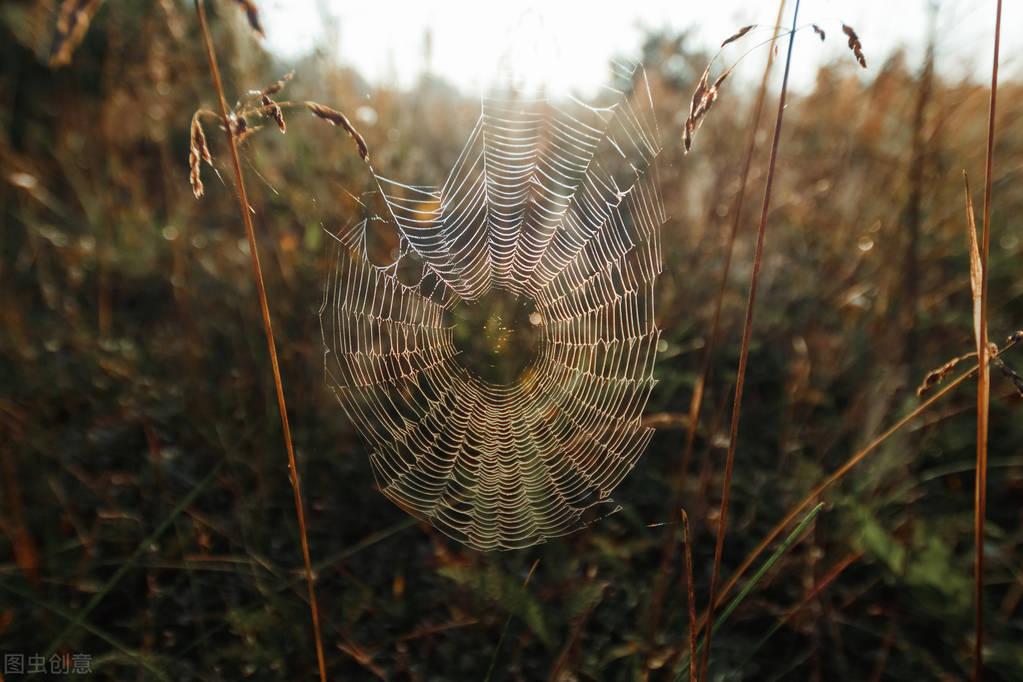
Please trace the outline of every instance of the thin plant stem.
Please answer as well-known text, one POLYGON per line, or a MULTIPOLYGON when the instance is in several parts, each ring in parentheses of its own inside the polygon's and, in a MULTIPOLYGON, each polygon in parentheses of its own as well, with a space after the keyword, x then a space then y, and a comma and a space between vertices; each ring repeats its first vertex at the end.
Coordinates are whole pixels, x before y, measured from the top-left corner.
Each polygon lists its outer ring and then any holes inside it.
POLYGON ((988 259, 990 247, 990 221, 995 123, 1001 26, 1002 1, 998 0, 996 6, 995 29, 987 136, 981 244, 981 286, 978 346, 977 419, 974 532, 976 553, 974 590, 975 628, 973 680, 979 682, 983 679, 983 650, 984 628, 983 597, 984 577, 984 540, 985 532, 988 440, 990 391, 990 376, 987 322, 988 300, 988 259))
POLYGON ((711 575, 705 643, 700 669, 701 679, 705 679, 712 642, 716 593, 725 537, 727 533, 729 496, 734 463, 747 365, 752 333, 752 325, 766 233, 766 228, 785 108, 788 81, 800 4, 800 0, 796 0, 792 21, 792 29, 788 37, 788 47, 774 130, 752 270, 741 343, 736 383, 733 401, 728 449, 726 457, 713 566, 711 575))
MULTIPOLYGON (((714 629, 718 629, 745 600, 773 567, 799 539, 810 524, 817 516, 824 507, 824 503, 817 503, 806 515, 785 539, 755 572, 739 592, 721 612, 720 620, 714 625, 714 629)), ((695 661, 691 656, 683 660, 683 667, 675 677, 675 682, 682 682, 684 673, 692 667, 695 661)), ((709 637, 705 636, 697 647, 697 653, 709 646, 709 637)))
MULTIPOLYGON (((845 463, 817 485, 780 520, 765 537, 746 557, 728 580, 723 585, 717 598, 717 602, 722 602, 757 559, 767 548, 801 512, 813 503, 828 489, 843 478, 891 437, 972 376, 980 366, 975 364, 972 368, 960 375, 904 416, 860 450, 847 459, 845 463)), ((998 357, 1018 342, 1013 338, 1001 349, 990 357, 998 357)), ((701 625, 706 620, 708 611, 701 618, 701 625)))
MULTIPOLYGON (((768 54, 751 117, 745 156, 740 174, 740 181, 733 208, 731 228, 724 251, 724 261, 720 276, 710 328, 702 353, 699 375, 693 389, 688 415, 688 422, 682 455, 675 478, 676 484, 672 508, 680 508, 689 471, 702 411, 705 388, 710 379, 710 369, 719 340, 721 314, 732 262, 737 234, 740 226, 751 167, 757 144, 770 72, 775 58, 774 49, 769 49, 768 54)), ((653 591, 649 608, 653 614, 648 618, 651 633, 657 629, 668 581, 667 577, 673 551, 674 531, 669 531, 665 535, 660 568, 657 583, 653 591)), ((780 0, 775 25, 780 24, 787 0, 780 0)), ((776 35, 771 42, 772 48, 775 39, 776 35)))
MULTIPOLYGON (((737 234, 740 227, 749 175, 756 149, 756 143, 761 121, 769 76, 774 59, 774 49, 769 49, 751 120, 745 155, 740 176, 740 183, 732 211, 733 219, 725 250, 725 258, 720 276, 708 338, 702 354, 700 374, 695 385, 689 411, 689 422, 679 475, 679 488, 684 485, 693 452, 699 421, 701 416, 704 392, 710 373, 710 367, 719 338, 721 313, 732 261, 737 234)), ((780 23, 787 0, 780 0, 776 25, 780 23)))
POLYGON ((273 376, 283 435, 286 446, 291 486, 293 490, 295 509, 299 529, 320 681, 326 682, 327 678, 321 633, 320 622, 301 491, 301 485, 295 457, 283 386, 267 297, 241 164, 214 48, 207 21, 203 0, 194 0, 195 6, 205 45, 211 75, 219 102, 219 108, 228 143, 237 189, 239 207, 247 237, 254 280, 256 285, 273 376))
MULTIPOLYGON (((684 574, 686 583, 688 617, 689 621, 689 645, 690 661, 695 660, 697 643, 697 626, 692 558, 691 538, 688 515, 685 510, 681 509, 681 516, 683 535, 684 574)), ((690 682, 697 682, 697 678, 695 666, 690 665, 690 682)))

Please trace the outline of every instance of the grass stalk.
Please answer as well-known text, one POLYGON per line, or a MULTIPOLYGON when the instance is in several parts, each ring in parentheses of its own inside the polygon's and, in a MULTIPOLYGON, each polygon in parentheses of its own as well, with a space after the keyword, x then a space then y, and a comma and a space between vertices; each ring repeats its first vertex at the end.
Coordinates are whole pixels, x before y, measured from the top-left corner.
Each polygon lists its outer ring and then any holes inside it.
MULTIPOLYGON (((813 503, 828 489, 843 478, 878 449, 887 440, 971 377, 978 370, 979 364, 973 367, 951 381, 861 449, 848 458, 845 463, 817 485, 780 520, 765 537, 747 556, 721 589, 717 601, 722 602, 752 565, 767 548, 799 514, 813 503)), ((992 353, 991 358, 998 357, 1018 342, 1014 337, 996 353, 992 353)), ((701 624, 708 617, 706 612, 701 618, 701 624)))
MULTIPOLYGON (((704 391, 710 375, 710 367, 719 338, 721 313, 732 261, 736 239, 741 222, 749 176, 756 149, 756 142, 760 127, 769 76, 775 57, 772 40, 753 109, 738 190, 732 211, 733 219, 725 250, 725 258, 720 276, 708 338, 702 354, 700 374, 695 385, 689 411, 689 421, 679 476, 679 488, 684 485, 694 448, 695 440, 702 409, 704 391)), ((787 0, 780 0, 775 25, 780 24, 787 0)))
POLYGON ((725 538, 727 533, 729 496, 734 463, 747 365, 752 333, 752 325, 766 233, 766 229, 785 108, 788 80, 801 0, 796 0, 788 42, 784 71, 777 111, 754 257, 742 336, 736 382, 732 408, 729 440, 722 486, 722 491, 707 613, 706 642, 700 667, 701 678, 705 680, 712 640, 717 585, 725 538))
MULTIPOLYGON (((680 508, 690 467, 702 411, 705 388, 710 379, 710 369, 719 340, 721 315, 724 297, 730 273, 736 239, 741 222, 752 161, 755 154, 769 78, 775 57, 772 38, 751 116, 745 155, 741 169, 739 186, 732 210, 732 223, 724 251, 724 261, 720 275, 709 332, 702 352, 699 375, 694 386, 688 413, 688 419, 682 455, 675 478, 676 483, 672 509, 680 508)), ((650 614, 647 619, 651 634, 657 630, 662 609, 674 544, 674 530, 670 529, 665 535, 658 575, 649 605, 650 614)), ((775 25, 780 25, 787 0, 780 0, 775 25)))
POLYGON ((984 629, 983 596, 984 578, 984 545, 986 509, 987 466, 990 390, 990 376, 987 322, 988 300, 988 259, 990 247, 990 218, 992 187, 993 158, 1002 8, 1002 0, 997 0, 991 83, 988 118, 980 261, 981 265, 981 286, 978 339, 977 423, 974 531, 976 553, 974 590, 975 628, 973 679, 977 682, 983 679, 983 651, 984 629))
MULTIPOLYGON (((683 544, 684 572, 686 587, 689 630, 689 647, 690 661, 695 660, 697 643, 697 621, 695 609, 695 597, 692 560, 691 536, 690 532, 688 515, 683 508, 680 513, 683 533, 683 544)), ((697 682, 695 666, 690 665, 690 682, 697 682)))
MULTIPOLYGON (((765 576, 773 567, 791 548, 822 510, 824 503, 817 503, 806 515, 784 540, 754 573, 740 591, 721 612, 719 621, 712 626, 714 630, 720 627, 745 600, 765 576)), ((687 657, 683 662, 683 667, 675 677, 675 682, 684 682, 684 674, 690 670, 694 658, 687 657)), ((696 648, 696 653, 705 652, 710 643, 710 627, 708 633, 696 648)))
POLYGON ((296 463, 274 335, 255 234, 235 136, 231 122, 213 43, 209 30, 203 0, 194 0, 207 55, 211 75, 218 99, 220 113, 227 139, 236 183, 239 206, 248 242, 254 279, 257 289, 263 324, 272 370, 282 430, 287 452, 290 481, 293 490, 295 509, 299 529, 320 681, 326 682, 327 678, 320 624, 301 490, 301 485, 296 463))

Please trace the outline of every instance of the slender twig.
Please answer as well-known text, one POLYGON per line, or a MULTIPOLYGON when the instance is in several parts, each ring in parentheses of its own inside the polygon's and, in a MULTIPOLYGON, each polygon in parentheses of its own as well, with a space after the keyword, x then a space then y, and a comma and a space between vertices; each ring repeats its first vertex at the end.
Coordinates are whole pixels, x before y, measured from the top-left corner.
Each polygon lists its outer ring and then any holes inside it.
POLYGON ((706 645, 703 652, 700 678, 706 680, 706 670, 708 665, 712 639, 717 585, 725 537, 727 532, 729 495, 737 441, 746 371, 751 340, 753 317, 766 233, 766 228, 786 101, 787 87, 800 4, 800 0, 796 0, 781 87, 758 231, 741 343, 735 390, 732 409, 729 441, 724 472, 713 567, 711 577, 707 624, 705 637, 706 645))
MULTIPOLYGON (((978 370, 979 364, 974 366, 950 382, 903 417, 864 447, 848 458, 845 463, 817 485, 780 520, 765 537, 747 556, 720 590, 715 605, 719 606, 757 559, 768 547, 800 513, 816 501, 828 489, 843 478, 853 469, 867 458, 891 437, 972 376, 978 370)), ((1017 339, 1014 337, 997 352, 992 353, 991 358, 998 357, 1017 343, 1017 339)), ((709 612, 705 612, 701 618, 701 627, 709 612)))
POLYGON ((254 229, 235 136, 217 62, 214 46, 210 35, 203 0, 194 0, 196 10, 204 41, 211 75, 218 97, 221 116, 228 143, 237 189, 237 196, 247 238, 272 370, 283 435, 287 452, 290 480, 294 496, 295 510, 299 529, 315 642, 320 682, 327 680, 318 609, 306 527, 300 480, 295 457, 272 324, 254 229))
POLYGON ((983 601, 984 571, 984 543, 986 508, 987 462, 987 449, 989 418, 990 377, 987 323, 988 299, 988 261, 990 241, 990 218, 992 187, 993 155, 1001 25, 1002 1, 998 0, 996 8, 994 45, 988 120, 981 246, 981 290, 978 341, 978 364, 981 369, 978 373, 976 459, 974 532, 976 553, 974 594, 976 631, 974 645, 974 659, 973 678, 975 682, 980 682, 983 676, 983 649, 984 627, 983 601))

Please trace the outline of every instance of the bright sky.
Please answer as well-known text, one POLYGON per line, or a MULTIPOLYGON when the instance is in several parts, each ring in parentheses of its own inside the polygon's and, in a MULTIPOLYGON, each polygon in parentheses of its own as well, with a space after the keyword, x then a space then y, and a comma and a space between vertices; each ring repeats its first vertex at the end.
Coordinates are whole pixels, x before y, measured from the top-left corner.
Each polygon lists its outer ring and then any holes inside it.
MULTIPOLYGON (((605 80, 608 60, 616 55, 636 59, 644 28, 692 29, 695 41, 710 48, 741 26, 750 23, 771 24, 775 16, 777 2, 744 0, 511 0, 507 2, 483 0, 376 0, 357 2, 346 0, 260 0, 270 48, 284 56, 297 56, 325 45, 340 63, 353 66, 371 81, 409 86, 424 70, 424 45, 427 32, 432 36, 431 72, 464 90, 480 91, 504 65, 530 84, 543 83, 554 91, 573 89, 590 90, 605 80)), ((811 85, 816 66, 835 57, 849 58, 839 24, 842 20, 857 29, 868 61, 877 64, 893 49, 903 44, 914 58, 919 56, 925 39, 929 3, 938 2, 938 70, 956 76, 969 72, 983 78, 990 65, 995 0, 802 0, 800 24, 817 23, 829 33, 823 47, 808 30, 796 44, 801 56, 793 62, 793 87, 811 85)), ((1023 1, 1004 2, 1002 63, 1007 75, 1020 76, 1023 38, 1013 27, 1023 26, 1023 1)), ((794 0, 789 0, 785 24, 789 24, 794 0)))

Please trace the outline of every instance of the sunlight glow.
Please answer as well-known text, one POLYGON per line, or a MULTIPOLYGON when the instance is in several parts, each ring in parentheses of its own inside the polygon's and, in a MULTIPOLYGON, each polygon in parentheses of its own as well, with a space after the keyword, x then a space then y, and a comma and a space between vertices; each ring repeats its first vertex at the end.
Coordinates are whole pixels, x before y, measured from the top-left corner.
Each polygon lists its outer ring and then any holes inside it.
MULTIPOLYGON (((776 3, 735 0, 646 0, 642 2, 597 2, 582 0, 525 0, 503 3, 445 0, 429 3, 388 0, 354 3, 331 0, 261 0, 271 50, 286 57, 297 57, 321 47, 342 64, 351 65, 372 82, 407 87, 429 72, 463 90, 480 91, 495 81, 495 74, 509 72, 526 85, 560 91, 571 89, 589 91, 606 81, 609 58, 636 59, 643 35, 655 29, 690 30, 694 44, 713 51, 722 38, 746 23, 770 24, 774 18, 776 3)), ((841 20, 856 27, 874 67, 901 45, 908 50, 912 64, 917 61, 926 37, 928 0, 856 0, 803 0, 805 21, 821 24, 830 34, 824 46, 813 40, 802 41, 800 47, 809 58, 795 60, 792 79, 796 88, 811 86, 817 65, 844 56, 845 45, 839 30, 841 20)), ((979 65, 987 63, 990 7, 994 0, 947 0, 941 3, 938 25, 941 48, 938 55, 938 70, 955 77, 981 72, 979 65)), ((1021 36, 1009 34, 1003 47, 1004 67, 1018 72, 1021 36)), ((1007 3, 1004 25, 1023 25, 1023 3, 1007 3)))

